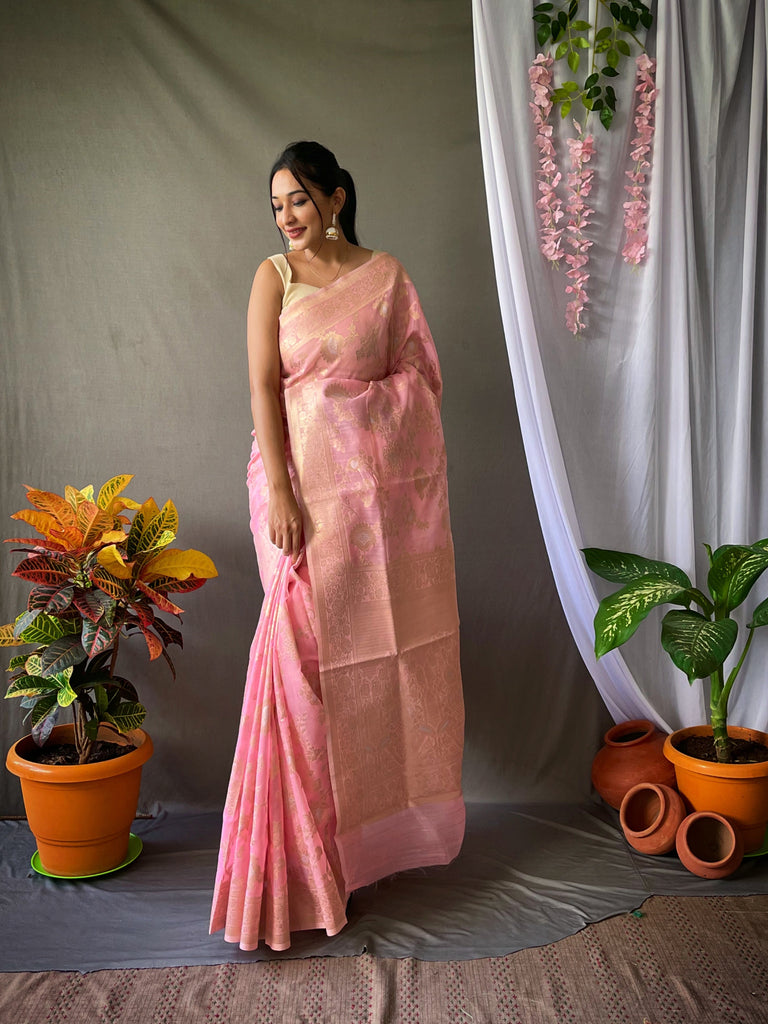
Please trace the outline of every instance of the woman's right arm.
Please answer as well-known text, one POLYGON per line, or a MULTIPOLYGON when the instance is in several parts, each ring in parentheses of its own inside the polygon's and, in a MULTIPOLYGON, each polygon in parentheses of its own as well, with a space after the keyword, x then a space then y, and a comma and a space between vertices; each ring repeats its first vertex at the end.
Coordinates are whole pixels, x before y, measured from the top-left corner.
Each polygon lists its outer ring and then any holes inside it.
POLYGON ((280 401, 281 367, 278 337, 278 325, 282 302, 282 283, 276 269, 268 259, 259 266, 254 279, 247 313, 247 341, 252 414, 256 436, 269 487, 268 527, 270 541, 295 559, 301 549, 302 532, 301 513, 294 494, 286 462, 283 421, 280 401))

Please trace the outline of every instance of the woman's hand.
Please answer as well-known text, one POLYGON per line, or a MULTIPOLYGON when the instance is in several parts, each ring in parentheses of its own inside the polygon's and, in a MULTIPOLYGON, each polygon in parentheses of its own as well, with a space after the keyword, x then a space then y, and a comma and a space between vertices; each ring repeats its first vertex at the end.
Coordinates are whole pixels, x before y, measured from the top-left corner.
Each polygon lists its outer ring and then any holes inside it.
POLYGON ((302 542, 302 520, 301 513, 292 488, 288 487, 270 491, 270 495, 268 507, 268 529, 270 541, 282 550, 284 554, 290 555, 294 561, 300 553, 302 542))

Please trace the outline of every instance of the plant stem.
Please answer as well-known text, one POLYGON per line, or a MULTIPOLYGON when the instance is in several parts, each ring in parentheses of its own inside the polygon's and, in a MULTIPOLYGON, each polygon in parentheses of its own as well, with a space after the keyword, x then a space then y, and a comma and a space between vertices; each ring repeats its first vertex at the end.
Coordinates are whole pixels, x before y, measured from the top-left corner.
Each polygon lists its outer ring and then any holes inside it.
POLYGON ((92 746, 92 742, 88 737, 86 729, 86 720, 84 711, 79 700, 74 702, 74 727, 75 745, 78 756, 78 763, 82 764, 86 763, 90 754, 92 746))
POLYGON ((715 750, 718 762, 727 763, 730 759, 730 744, 727 731, 727 698, 723 701, 725 687, 723 683, 723 670, 721 665, 711 677, 710 704, 711 721, 715 750))

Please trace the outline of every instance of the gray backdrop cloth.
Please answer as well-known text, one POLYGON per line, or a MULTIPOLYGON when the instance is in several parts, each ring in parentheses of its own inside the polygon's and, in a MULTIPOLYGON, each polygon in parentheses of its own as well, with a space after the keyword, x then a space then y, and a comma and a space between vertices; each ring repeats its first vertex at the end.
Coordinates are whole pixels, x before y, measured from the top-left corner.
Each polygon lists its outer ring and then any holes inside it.
MULTIPOLYGON (((295 138, 316 138, 331 147, 358 182, 360 240, 400 257, 416 283, 439 350, 445 376, 444 416, 456 553, 467 720, 465 789, 473 801, 582 800, 589 793, 589 763, 609 722, 565 625, 544 550, 519 437, 493 275, 478 134, 470 0, 324 0, 232 0, 201 4, 177 0, 0 0, 0 222, 3 396, 0 406, 0 522, 4 537, 19 536, 19 525, 6 518, 24 504, 23 484, 59 491, 133 471, 130 497, 175 500, 180 514, 179 546, 199 548, 214 558, 220 577, 183 601, 185 650, 178 655, 176 683, 161 662, 150 664, 139 640, 124 645, 120 666, 145 701, 156 754, 144 770, 142 802, 193 811, 221 810, 234 747, 247 660, 262 598, 249 528, 245 479, 251 428, 245 349, 245 313, 253 274, 260 261, 281 246, 270 212, 266 176, 276 153, 295 138)), ((20 610, 30 588, 9 576, 17 558, 3 547, 0 565, 2 622, 20 610)), ((0 722, 5 748, 25 731, 17 702, 7 701, 0 722)), ((2 772, 0 813, 21 814, 18 782, 2 772)))
POLYGON ((144 850, 133 864, 121 872, 88 881, 53 880, 34 874, 28 863, 35 844, 24 822, 0 822, 0 971, 67 970, 193 965, 293 957, 357 955, 365 950, 380 957, 415 957, 426 960, 461 960, 500 955, 560 939, 599 919, 636 909, 648 895, 736 895, 768 892, 767 858, 746 858, 736 874, 719 882, 706 882, 688 873, 674 854, 658 857, 640 856, 629 848, 617 826, 618 814, 600 804, 581 807, 555 805, 539 806, 469 805, 467 837, 459 857, 450 866, 406 872, 351 894, 346 928, 330 939, 321 932, 295 933, 290 950, 276 954, 263 947, 247 953, 224 941, 223 934, 206 935, 221 818, 214 814, 169 815, 161 811, 155 819, 136 821, 133 831, 144 839, 144 850))

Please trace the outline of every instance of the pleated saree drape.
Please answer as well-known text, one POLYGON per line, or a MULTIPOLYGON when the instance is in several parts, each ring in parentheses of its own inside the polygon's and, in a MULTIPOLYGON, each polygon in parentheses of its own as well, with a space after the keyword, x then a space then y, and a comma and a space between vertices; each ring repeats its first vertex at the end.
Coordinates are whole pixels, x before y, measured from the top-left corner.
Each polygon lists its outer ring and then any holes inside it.
POLYGON ((240 731, 227 801, 211 931, 225 926, 225 938, 252 949, 262 936, 274 948, 286 948, 291 930, 323 926, 331 935, 342 926, 347 893, 398 870, 447 862, 457 855, 464 829, 461 771, 463 724, 453 552, 448 511, 445 451, 439 415, 441 385, 436 352, 414 288, 398 261, 379 252, 368 263, 285 307, 279 323, 289 463, 304 515, 306 563, 293 566, 268 543, 265 525, 267 489, 257 449, 249 467, 252 525, 266 597, 250 659, 240 731))

